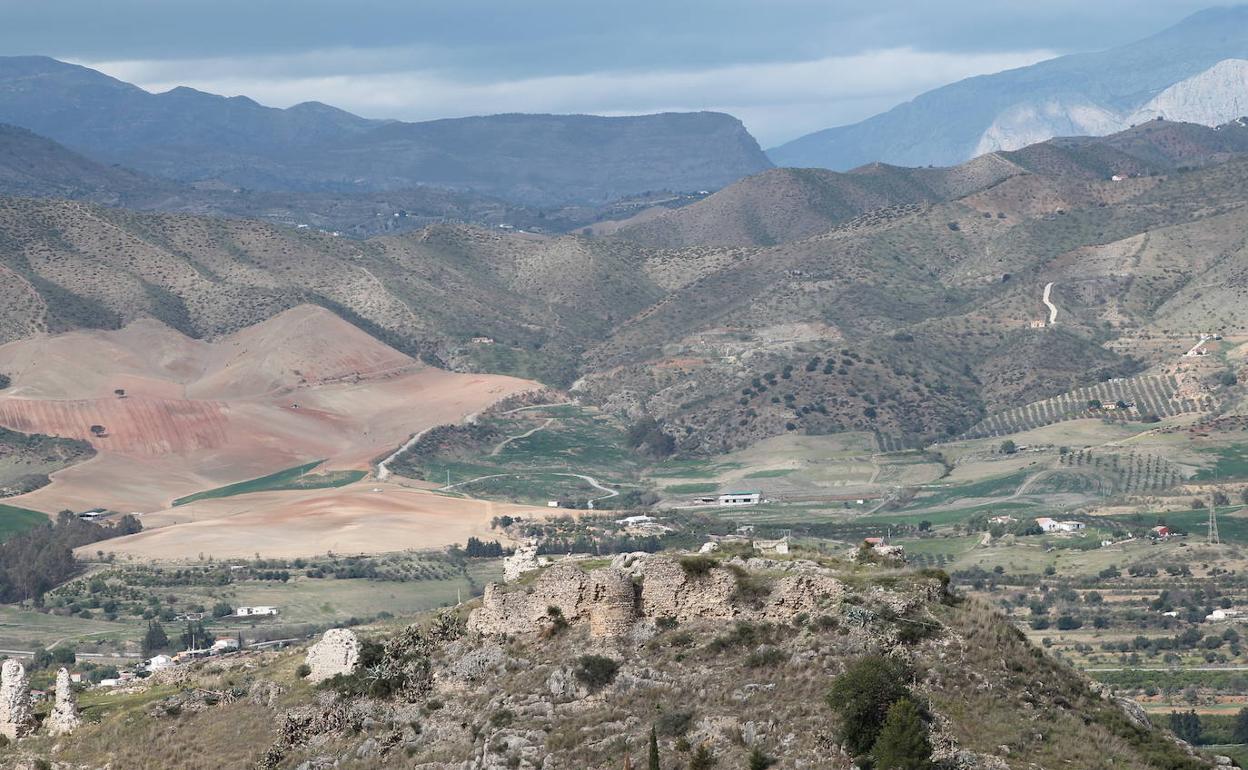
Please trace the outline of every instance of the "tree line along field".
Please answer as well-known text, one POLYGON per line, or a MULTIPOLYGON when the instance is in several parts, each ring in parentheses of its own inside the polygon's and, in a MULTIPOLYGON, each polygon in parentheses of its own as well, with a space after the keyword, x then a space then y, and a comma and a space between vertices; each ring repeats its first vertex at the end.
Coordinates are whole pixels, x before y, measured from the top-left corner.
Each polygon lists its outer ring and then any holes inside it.
POLYGON ((497 559, 466 558, 461 554, 403 552, 371 557, 321 557, 316 559, 208 561, 161 565, 102 562, 92 565, 87 573, 47 593, 37 608, 0 607, 0 648, 28 650, 41 646, 68 645, 83 653, 134 652, 149 621, 163 624, 171 638, 185 626, 188 614, 218 636, 242 633, 246 639, 258 641, 304 635, 336 624, 372 620, 379 616, 411 614, 469 599, 502 574, 497 559), (238 606, 275 606, 280 612, 275 618, 235 618, 230 615, 238 606))

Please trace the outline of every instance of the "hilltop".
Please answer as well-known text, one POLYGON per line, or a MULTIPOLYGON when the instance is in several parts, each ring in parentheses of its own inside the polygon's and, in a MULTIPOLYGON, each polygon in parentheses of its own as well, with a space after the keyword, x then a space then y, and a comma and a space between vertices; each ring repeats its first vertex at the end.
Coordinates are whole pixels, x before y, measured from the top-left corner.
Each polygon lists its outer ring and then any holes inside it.
POLYGON ((921 704, 920 728, 935 759, 969 769, 1071 764, 1092 770, 1128 760, 1133 768, 1197 769, 1212 764, 1151 725, 1139 711, 1095 690, 1087 680, 1030 647, 990 609, 946 595, 938 575, 862 570, 843 563, 687 556, 624 560, 611 569, 572 560, 552 567, 517 592, 495 585, 468 618, 451 609, 412 624, 334 631, 305 653, 279 653, 246 653, 157 673, 125 697, 96 700, 100 723, 84 725, 56 744, 41 736, 23 741, 15 755, 48 757, 94 768, 106 759, 138 768, 172 764, 204 768, 201 759, 268 768, 324 766, 432 768, 471 763, 484 768, 611 768, 643 765, 652 724, 663 766, 701 755, 739 766, 755 753, 781 768, 849 768, 880 731, 853 721, 855 698, 866 697, 861 708, 885 708, 903 696, 921 704), (492 605, 523 600, 535 607, 531 615, 511 615, 507 632, 489 626, 492 605), (862 676, 886 689, 854 694, 862 676), (132 740, 116 742, 121 725, 132 740), (825 700, 834 685, 845 695, 825 700))

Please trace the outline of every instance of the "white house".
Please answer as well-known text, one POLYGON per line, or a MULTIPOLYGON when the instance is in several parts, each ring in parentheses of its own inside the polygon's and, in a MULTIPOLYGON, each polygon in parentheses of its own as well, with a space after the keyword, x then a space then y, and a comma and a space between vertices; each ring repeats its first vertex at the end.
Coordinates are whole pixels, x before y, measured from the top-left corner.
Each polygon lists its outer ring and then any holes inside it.
POLYGON ((1239 610, 1227 609, 1215 609, 1212 613, 1206 616, 1205 620, 1210 622, 1217 621, 1228 620, 1236 617, 1240 615, 1239 610))
POLYGON ((154 672, 172 667, 175 664, 173 658, 167 655, 159 654, 147 661, 146 668, 149 672, 154 672))
POLYGON ((750 491, 748 492, 732 492, 719 495, 719 505, 756 505, 761 503, 761 492, 757 491, 750 491))
POLYGON ((1057 521, 1048 517, 1039 517, 1034 520, 1044 533, 1063 532, 1070 533, 1077 532, 1082 532, 1085 528, 1085 524, 1077 521, 1057 521))
POLYGON ((211 651, 215 654, 220 654, 228 652, 237 651, 240 647, 238 639, 233 637, 227 637, 216 640, 211 646, 211 651))
POLYGON ((270 606, 256 606, 252 607, 238 607, 234 614, 237 617, 274 616, 278 615, 278 608, 270 606))

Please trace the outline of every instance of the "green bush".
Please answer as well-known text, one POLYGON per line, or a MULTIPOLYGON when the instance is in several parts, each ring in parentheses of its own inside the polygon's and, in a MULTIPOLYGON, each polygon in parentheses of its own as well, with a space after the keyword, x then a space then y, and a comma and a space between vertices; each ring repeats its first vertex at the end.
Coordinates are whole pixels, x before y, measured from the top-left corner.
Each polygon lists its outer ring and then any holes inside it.
POLYGON ((906 696, 895 702, 889 709, 883 725, 872 749, 872 754, 878 767, 882 770, 929 770, 932 766, 931 759, 932 749, 928 736, 928 729, 917 706, 906 696))
POLYGON ((656 721, 655 726, 658 732, 668 737, 679 737, 685 735, 692 724, 694 713, 688 710, 679 710, 662 713, 656 721))
POLYGON ((712 568, 718 566, 718 562, 714 559, 708 556, 702 555, 690 555, 682 557, 679 561, 681 567, 688 576, 693 577, 702 577, 709 573, 712 568))
POLYGON ((910 672, 902 662, 879 655, 866 655, 850 663, 845 672, 835 679, 827 696, 828 705, 841 717, 841 735, 852 755, 859 755, 868 752, 876 742, 883 724, 893 704, 909 694, 906 685, 910 672))
POLYGON ((577 679, 585 684, 592 690, 597 690, 613 681, 619 669, 619 662, 607 657, 595 655, 586 655, 579 658, 575 672, 577 679))
POLYGON ((296 675, 300 678, 305 678, 309 676, 311 672, 311 669, 309 665, 304 663, 298 665, 296 669, 296 675))

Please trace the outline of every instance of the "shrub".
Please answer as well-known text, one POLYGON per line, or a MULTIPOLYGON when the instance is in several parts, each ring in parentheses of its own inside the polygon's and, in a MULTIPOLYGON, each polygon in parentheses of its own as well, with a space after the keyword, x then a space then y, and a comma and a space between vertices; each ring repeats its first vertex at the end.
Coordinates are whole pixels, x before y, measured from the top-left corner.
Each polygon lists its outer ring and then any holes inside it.
POLYGON ((746 660, 747 667, 755 668, 768 667, 779 665, 785 661, 786 657, 784 653, 781 649, 774 647, 764 647, 750 653, 746 660))
POLYGON ((749 770, 766 770, 775 764, 776 760, 764 753, 760 747, 756 746, 751 751, 748 761, 748 766, 749 770))
POLYGON ((916 705, 906 696, 895 702, 889 709, 886 718, 873 747, 872 753, 878 767, 890 770, 928 770, 932 767, 931 760, 932 749, 928 736, 928 730, 916 705))
POLYGON ((905 683, 909 675, 907 667, 899 661, 879 655, 866 655, 850 663, 845 672, 835 679, 827 696, 827 703, 840 715, 842 737, 853 755, 864 754, 872 748, 892 705, 902 698, 908 696, 908 690, 905 683))
POLYGON ((305 663, 302 663, 297 666, 296 671, 296 675, 300 678, 305 678, 309 676, 311 672, 311 669, 309 665, 305 663))
POLYGON ((585 684, 592 690, 597 690, 613 681, 619 669, 619 663, 613 659, 597 655, 586 655, 579 658, 575 672, 577 679, 585 684))
POLYGON ((709 770, 716 765, 716 759, 706 744, 700 744, 694 753, 689 764, 689 770, 709 770))
POLYGON ((687 733, 693 721, 694 713, 689 710, 679 710, 662 713, 656 721, 655 726, 659 733, 671 737, 680 737, 687 733))
POLYGON ((709 573, 712 568, 718 566, 718 562, 714 559, 708 556, 702 555, 690 555, 682 557, 679 561, 681 567, 688 576, 693 577, 702 577, 709 573))

